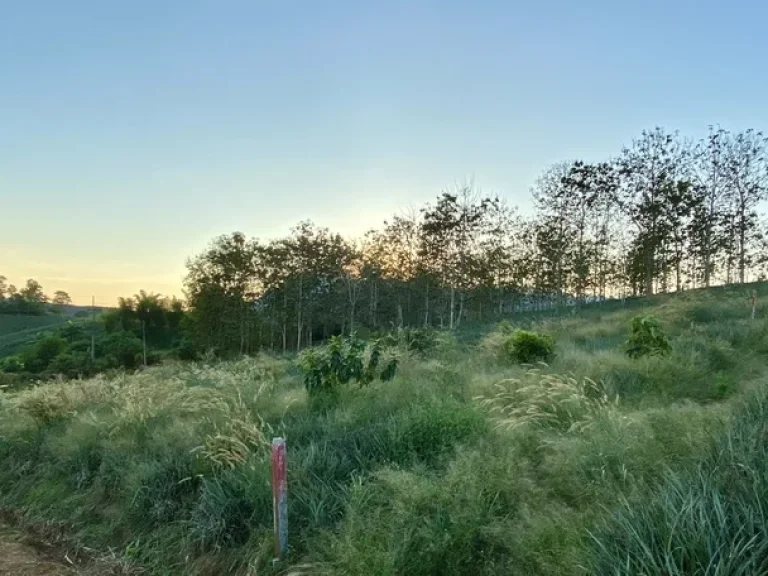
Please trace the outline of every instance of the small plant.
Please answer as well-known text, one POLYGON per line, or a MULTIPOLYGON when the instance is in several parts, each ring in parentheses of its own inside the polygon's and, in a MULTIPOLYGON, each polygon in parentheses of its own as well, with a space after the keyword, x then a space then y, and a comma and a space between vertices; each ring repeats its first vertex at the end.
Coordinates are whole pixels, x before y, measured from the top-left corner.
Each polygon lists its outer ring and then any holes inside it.
POLYGON ((639 358, 647 355, 656 356, 666 355, 671 351, 671 347, 667 338, 657 318, 650 316, 635 316, 631 322, 631 336, 628 341, 626 353, 631 358, 639 358))
POLYGON ((383 381, 391 380, 395 374, 398 360, 392 356, 382 370, 378 369, 382 359, 382 344, 378 339, 370 345, 353 335, 347 338, 335 336, 325 348, 307 350, 300 356, 298 364, 303 373, 305 386, 310 396, 329 394, 335 395, 341 386, 353 381, 362 386, 369 384, 377 378, 383 381))
POLYGON ((555 341, 551 335, 521 330, 517 330, 504 341, 503 348, 504 356, 522 364, 530 364, 540 361, 547 361, 554 356, 555 341))

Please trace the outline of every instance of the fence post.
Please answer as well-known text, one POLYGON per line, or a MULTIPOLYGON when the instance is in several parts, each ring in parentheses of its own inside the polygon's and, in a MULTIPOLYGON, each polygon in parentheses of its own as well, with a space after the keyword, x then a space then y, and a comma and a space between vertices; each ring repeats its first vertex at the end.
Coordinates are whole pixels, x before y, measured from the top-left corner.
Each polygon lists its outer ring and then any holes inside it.
POLYGON ((272 445, 271 460, 273 503, 274 533, 275 555, 276 559, 282 559, 287 552, 288 542, 287 493, 286 458, 286 443, 282 437, 273 438, 272 445))

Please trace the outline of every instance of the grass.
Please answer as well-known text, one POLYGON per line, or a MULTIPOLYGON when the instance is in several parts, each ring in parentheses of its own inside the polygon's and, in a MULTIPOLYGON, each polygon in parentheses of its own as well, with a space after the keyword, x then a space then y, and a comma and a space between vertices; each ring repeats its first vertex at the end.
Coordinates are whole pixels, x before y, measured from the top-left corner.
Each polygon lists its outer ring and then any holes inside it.
POLYGON ((751 322, 743 288, 695 292, 643 301, 588 306, 563 316, 529 315, 510 318, 511 326, 552 334, 558 342, 550 363, 523 367, 504 358, 502 348, 508 328, 471 326, 454 337, 443 335, 425 356, 403 353, 396 378, 390 382, 346 387, 331 410, 313 411, 294 363, 266 356, 217 364, 167 364, 134 374, 50 384, 0 395, 0 507, 22 514, 27 525, 56 525, 79 545, 113 555, 120 565, 154 574, 335 574, 412 575, 759 574, 766 567, 767 458, 768 323, 763 314, 751 322), (268 443, 277 434, 288 441, 290 555, 280 566, 272 566, 272 511, 268 443), (624 352, 631 317, 641 313, 659 317, 673 344, 670 356, 631 360, 624 352))

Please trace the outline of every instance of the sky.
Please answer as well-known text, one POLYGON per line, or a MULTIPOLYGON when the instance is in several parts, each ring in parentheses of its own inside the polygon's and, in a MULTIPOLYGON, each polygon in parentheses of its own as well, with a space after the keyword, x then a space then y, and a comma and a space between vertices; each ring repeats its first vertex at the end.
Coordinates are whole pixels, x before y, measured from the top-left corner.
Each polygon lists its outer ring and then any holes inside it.
POLYGON ((201 251, 214 236, 237 230, 265 239, 286 234, 297 221, 307 219, 349 235, 359 235, 397 212, 422 205, 457 183, 472 179, 483 192, 498 194, 529 211, 529 189, 546 166, 567 159, 603 160, 616 153, 643 129, 661 125, 698 138, 713 123, 732 130, 768 128, 768 34, 768 3, 760 1, 650 0, 632 2, 599 0, 523 2, 507 1, 134 0, 130 2, 0 0, 0 273, 17 285, 32 276, 49 292, 66 289, 77 303, 109 305, 141 289, 180 296, 185 258, 201 251))

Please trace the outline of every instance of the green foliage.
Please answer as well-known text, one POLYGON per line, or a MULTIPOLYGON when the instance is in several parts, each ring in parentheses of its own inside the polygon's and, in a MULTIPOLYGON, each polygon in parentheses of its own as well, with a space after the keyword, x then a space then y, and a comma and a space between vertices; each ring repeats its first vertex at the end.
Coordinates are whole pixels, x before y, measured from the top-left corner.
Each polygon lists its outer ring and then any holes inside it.
POLYGON ((369 345, 364 341, 354 336, 345 338, 336 336, 331 338, 330 342, 326 347, 309 349, 301 354, 297 365, 303 371, 305 387, 310 395, 337 394, 342 386, 352 381, 362 386, 369 385, 374 379, 390 380, 394 377, 397 364, 396 358, 390 358, 383 369, 378 370, 382 357, 382 343, 377 340, 369 345))
POLYGON ((652 316, 644 315, 633 317, 631 324, 631 336, 627 343, 627 355, 631 358, 639 358, 647 355, 656 356, 661 356, 669 354, 671 347, 664 331, 658 319, 652 316))
POLYGON ((131 369, 137 368, 140 364, 143 350, 142 341, 136 336, 129 332, 121 331, 107 335, 102 342, 102 352, 106 357, 110 359, 110 363, 117 366, 121 366, 131 369))
POLYGON ((386 341, 389 346, 402 346, 407 350, 414 353, 423 354, 435 348, 438 344, 437 331, 430 327, 423 327, 419 328, 413 327, 403 327, 387 335, 386 341))
POLYGON ((13 373, 18 373, 24 370, 24 363, 20 356, 16 355, 14 356, 8 356, 4 358, 0 359, 0 372, 13 373))
POLYGON ((555 340, 551 335, 522 330, 517 330, 503 342, 503 350, 506 357, 520 364, 532 364, 538 361, 548 361, 554 356, 555 346, 555 340))
MULTIPOLYGON (((131 570, 162 574, 272 574, 293 570, 323 575, 356 574, 583 576, 587 574, 675 574, 679 557, 687 565, 676 573, 694 573, 707 556, 721 573, 760 573, 762 510, 768 510, 764 481, 766 408, 765 396, 744 394, 751 387, 762 388, 767 375, 768 327, 762 321, 718 312, 721 321, 690 325, 691 308, 704 305, 707 293, 688 293, 644 304, 582 309, 563 318, 514 317, 514 325, 557 336, 557 355, 535 370, 494 361, 513 328, 493 329, 493 347, 469 341, 460 330, 455 341, 426 355, 400 354, 396 378, 386 385, 364 385, 370 378, 381 378, 393 350, 347 337, 306 353, 324 358, 310 364, 335 383, 331 402, 319 403, 304 381, 309 374, 289 360, 268 356, 201 363, 171 362, 141 371, 70 381, 54 380, 24 389, 12 383, 0 396, 0 506, 37 522, 64 525, 74 541, 97 551, 110 551, 131 570), (272 535, 269 438, 280 435, 288 441, 290 554, 279 568, 271 567, 272 535), (631 317, 639 313, 663 316, 676 343, 670 354, 632 361, 615 345, 631 317)), ((74 324, 58 334, 70 347, 52 359, 49 371, 90 350, 80 346, 90 334, 74 324)), ((723 310, 743 306, 743 295, 722 293, 715 300, 723 310)), ((97 360, 107 358, 104 336, 96 335, 97 360)))

